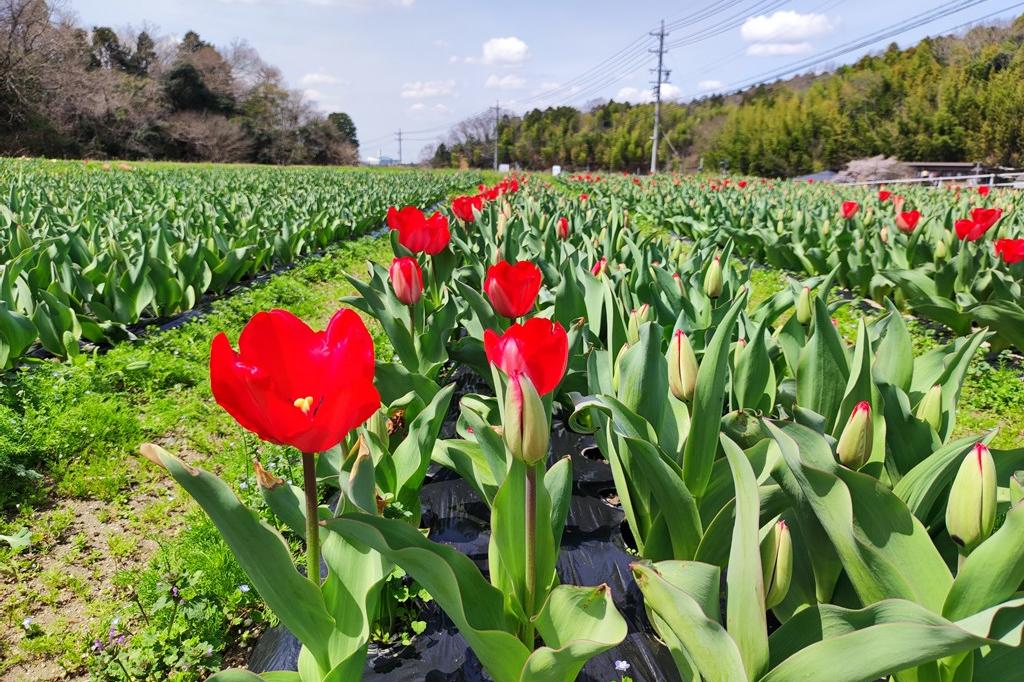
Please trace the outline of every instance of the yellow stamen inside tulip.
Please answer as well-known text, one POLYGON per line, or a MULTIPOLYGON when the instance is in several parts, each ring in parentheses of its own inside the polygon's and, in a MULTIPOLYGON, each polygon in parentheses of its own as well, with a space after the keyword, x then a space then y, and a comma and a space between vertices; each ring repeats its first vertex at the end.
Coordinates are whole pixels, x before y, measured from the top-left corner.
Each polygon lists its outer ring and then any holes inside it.
POLYGON ((296 399, 293 404, 296 408, 300 409, 304 415, 308 415, 310 409, 312 405, 313 399, 312 395, 307 397, 301 398, 296 399))

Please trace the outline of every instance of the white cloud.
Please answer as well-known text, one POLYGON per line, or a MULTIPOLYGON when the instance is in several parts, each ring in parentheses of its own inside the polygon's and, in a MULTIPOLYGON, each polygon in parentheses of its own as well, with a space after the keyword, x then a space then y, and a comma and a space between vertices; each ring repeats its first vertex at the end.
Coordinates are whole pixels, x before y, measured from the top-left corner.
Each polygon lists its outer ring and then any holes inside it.
POLYGON ((409 113, 421 117, 426 117, 430 118, 446 116, 451 112, 450 108, 443 104, 438 103, 433 105, 428 105, 422 102, 418 102, 409 107, 409 113))
MULTIPOLYGON (((651 89, 641 89, 630 86, 620 88, 614 99, 620 101, 635 103, 644 103, 653 102, 653 93, 651 89)), ((669 100, 679 98, 682 94, 682 90, 676 85, 670 83, 666 83, 661 85, 661 94, 663 100, 669 100)))
POLYGON ((323 94, 317 90, 313 89, 305 89, 302 94, 305 98, 316 101, 323 99, 323 94))
POLYGON ((490 39, 483 44, 482 51, 482 62, 489 65, 500 64, 517 64, 525 61, 529 54, 529 50, 527 44, 517 37, 511 36, 490 39))
POLYGON ((747 47, 746 54, 752 56, 787 56, 808 54, 814 51, 811 43, 807 42, 798 42, 796 43, 756 43, 747 47))
POLYGON ((520 89, 525 85, 525 81, 522 77, 512 74, 505 75, 500 77, 492 73, 487 79, 484 86, 489 89, 496 89, 509 90, 520 89))
POLYGON ((456 84, 454 80, 447 80, 443 81, 414 81, 403 84, 400 97, 408 99, 420 99, 441 96, 448 96, 453 94, 456 84))
POLYGON ((299 79, 299 83, 304 86, 329 85, 335 85, 342 84, 343 80, 335 76, 320 72, 322 73, 308 73, 304 75, 299 79))
POLYGON ((722 81, 718 80, 702 80, 698 82, 698 89, 702 91, 708 91, 720 89, 726 85, 722 81))
POLYGON ((763 15, 749 17, 741 27, 741 36, 747 43, 797 43, 828 34, 837 27, 838 21, 823 14, 801 14, 794 11, 787 10, 774 12, 771 16, 763 15))

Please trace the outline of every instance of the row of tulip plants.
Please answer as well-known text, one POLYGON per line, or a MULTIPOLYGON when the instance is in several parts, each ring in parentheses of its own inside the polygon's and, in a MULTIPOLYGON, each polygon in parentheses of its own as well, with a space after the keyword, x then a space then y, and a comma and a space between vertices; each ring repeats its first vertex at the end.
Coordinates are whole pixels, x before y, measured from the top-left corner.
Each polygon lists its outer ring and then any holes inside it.
MULTIPOLYGON (((345 302, 381 324, 395 353, 378 359, 360 314, 344 308, 319 332, 281 309, 256 315, 233 346, 223 334, 212 344, 210 373, 213 396, 242 426, 268 441, 302 451, 303 485, 292 485, 256 463, 262 494, 279 528, 244 506, 227 484, 152 444, 142 448, 205 508, 267 605, 303 644, 296 671, 267 672, 261 679, 312 682, 360 679, 385 577, 397 565, 424 587, 450 618, 494 680, 574 680, 591 657, 615 647, 628 633, 608 585, 564 585, 555 570, 572 491, 571 459, 549 451, 553 418, 594 437, 610 469, 637 555, 631 569, 651 623, 684 679, 737 680, 988 680, 1012 678, 1024 663, 1024 450, 990 450, 991 434, 954 438, 959 392, 969 364, 992 332, 980 329, 916 357, 903 318, 891 302, 887 317, 860 326, 852 344, 834 326, 836 273, 794 282, 757 306, 750 303, 750 270, 737 262, 734 243, 700 239, 691 249, 636 228, 616 198, 568 197, 535 179, 512 178, 428 216, 415 206, 388 211, 395 261, 350 279, 358 293, 345 302), (462 476, 491 511, 486 575, 470 558, 420 532, 420 489, 432 462, 462 476), (455 386, 443 380, 453 364, 473 368, 491 390, 452 402, 455 386), (297 571, 281 529, 305 541, 305 572, 297 571), (455 438, 438 436, 450 407, 458 413, 455 438)), ((261 680, 246 670, 218 672, 217 680, 261 680)))
POLYGON ((979 187, 934 188, 899 186, 888 188, 841 188, 831 184, 752 180, 663 178, 633 182, 618 177, 578 177, 575 185, 596 195, 620 197, 658 225, 670 225, 689 238, 713 237, 721 246, 730 241, 739 255, 808 276, 834 273, 838 284, 882 304, 887 297, 916 315, 938 322, 962 336, 978 325, 992 329, 994 346, 1024 348, 1024 229, 1020 218, 1024 203, 1024 193, 1014 189, 979 187))
POLYGON ((469 185, 470 177, 458 174, 346 172, 317 169, 267 171, 255 168, 184 169, 100 171, 94 166, 53 168, 41 162, 10 160, 0 162, 0 176, 8 190, 0 207, 0 369, 7 368, 38 344, 51 354, 64 357, 79 354, 80 342, 107 343, 130 337, 132 327, 192 309, 205 294, 222 293, 237 283, 378 227, 384 209, 395 202, 433 203, 469 185))

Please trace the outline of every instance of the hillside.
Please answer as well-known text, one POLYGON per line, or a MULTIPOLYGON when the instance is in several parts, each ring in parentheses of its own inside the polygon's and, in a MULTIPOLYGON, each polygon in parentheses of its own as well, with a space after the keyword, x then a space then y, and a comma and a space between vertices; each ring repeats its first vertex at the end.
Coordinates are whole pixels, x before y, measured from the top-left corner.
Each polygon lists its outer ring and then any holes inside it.
MULTIPOLYGON (((658 155, 666 169, 693 170, 702 156, 707 168, 716 168, 725 160, 731 170, 770 176, 785 176, 841 166, 850 159, 881 154, 894 155, 906 160, 978 161, 1011 166, 1024 165, 1024 16, 1009 24, 977 27, 961 35, 929 38, 904 51, 895 46, 823 75, 801 75, 786 81, 754 87, 728 97, 718 96, 662 106, 663 136, 658 155)), ((652 106, 600 101, 581 110, 566 106, 504 116, 499 135, 499 160, 535 169, 557 165, 635 171, 650 166, 652 106)), ((434 165, 457 165, 462 157, 474 165, 488 164, 492 157, 488 126, 462 124, 438 147, 432 158, 434 165)))

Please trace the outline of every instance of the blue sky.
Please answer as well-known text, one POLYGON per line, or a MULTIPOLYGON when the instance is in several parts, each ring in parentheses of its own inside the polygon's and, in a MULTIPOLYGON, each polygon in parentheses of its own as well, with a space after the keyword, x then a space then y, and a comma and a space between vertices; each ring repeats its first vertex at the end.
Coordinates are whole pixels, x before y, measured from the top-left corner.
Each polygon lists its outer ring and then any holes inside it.
MULTIPOLYGON (((244 39, 257 49, 264 60, 279 67, 290 85, 301 90, 324 112, 347 111, 357 124, 363 156, 396 155, 395 130, 413 131, 402 148, 405 161, 418 159, 422 147, 450 124, 500 102, 516 112, 535 105, 580 104, 597 97, 640 101, 650 96, 649 76, 655 58, 643 52, 656 39, 644 36, 664 18, 672 27, 666 43, 680 42, 667 53, 665 66, 673 71, 662 93, 669 98, 692 98, 739 84, 940 6, 968 3, 938 3, 933 0, 722 0, 631 2, 611 0, 522 0, 495 2, 460 0, 186 0, 148 3, 135 0, 70 0, 70 8, 83 26, 152 26, 160 35, 179 37, 190 28, 217 46, 244 39)), ((969 8, 901 34, 896 41, 904 45, 1018 4, 1010 0, 981 0, 969 8)), ((883 41, 833 61, 848 62, 891 41, 883 41)), ((998 15, 1014 16, 1014 9, 998 15)))

